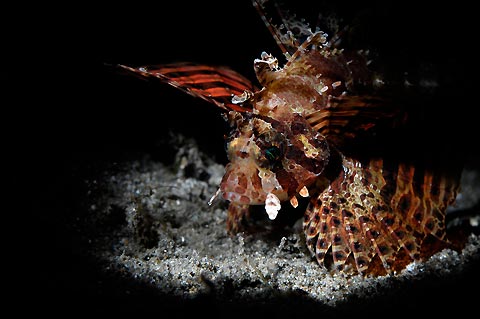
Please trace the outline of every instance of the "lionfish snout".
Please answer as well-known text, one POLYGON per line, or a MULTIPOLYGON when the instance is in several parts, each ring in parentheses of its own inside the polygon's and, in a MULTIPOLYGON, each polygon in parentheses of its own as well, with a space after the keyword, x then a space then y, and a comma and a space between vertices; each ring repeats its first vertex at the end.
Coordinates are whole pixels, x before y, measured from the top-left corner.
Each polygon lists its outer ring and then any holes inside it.
POLYGON ((241 165, 236 165, 233 163, 229 163, 226 168, 226 172, 221 182, 220 189, 224 199, 240 204, 254 205, 261 204, 265 199, 265 195, 262 191, 257 171, 255 168, 242 167, 241 165))
POLYGON ((244 205, 264 205, 268 214, 271 219, 275 218, 280 208, 280 202, 288 199, 288 193, 282 188, 275 175, 272 171, 264 169, 258 167, 253 160, 246 158, 239 161, 232 162, 227 165, 225 174, 220 185, 220 192, 224 198, 232 203, 244 205))

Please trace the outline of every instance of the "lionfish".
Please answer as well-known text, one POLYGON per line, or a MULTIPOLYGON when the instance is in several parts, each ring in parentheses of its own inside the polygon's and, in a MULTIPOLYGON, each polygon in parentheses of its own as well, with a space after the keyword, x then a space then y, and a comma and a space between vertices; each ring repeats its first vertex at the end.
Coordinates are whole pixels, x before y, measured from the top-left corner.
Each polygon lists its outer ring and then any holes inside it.
POLYGON ((305 23, 286 17, 277 6, 277 15, 267 16, 268 0, 252 2, 286 58, 283 68, 273 55, 262 51, 260 58, 254 60, 254 70, 261 88, 230 68, 191 63, 179 63, 139 67, 119 66, 143 77, 152 77, 216 105, 232 128, 226 142, 229 162, 217 193, 210 199, 220 196, 229 201, 227 227, 230 234, 240 231, 252 205, 263 205, 270 219, 275 219, 282 206, 290 203, 294 208, 299 207, 299 199, 310 197, 303 221, 306 245, 319 264, 334 272, 356 272, 364 275, 394 273, 405 268, 407 264, 444 247, 431 242, 446 243, 445 210, 454 202, 458 189, 459 170, 446 168, 448 161, 438 160, 440 151, 429 151, 420 137, 412 133, 416 105, 411 105, 408 93, 399 94, 370 69, 368 57, 360 50, 347 51, 340 47, 343 28, 330 37, 318 28, 313 31, 305 23))

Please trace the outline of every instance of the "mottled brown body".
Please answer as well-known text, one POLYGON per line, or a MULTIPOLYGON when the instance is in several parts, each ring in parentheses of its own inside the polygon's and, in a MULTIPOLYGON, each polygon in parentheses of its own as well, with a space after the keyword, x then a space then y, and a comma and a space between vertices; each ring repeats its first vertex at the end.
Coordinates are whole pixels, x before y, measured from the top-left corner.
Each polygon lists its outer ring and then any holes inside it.
POLYGON ((248 218, 250 205, 264 205, 270 219, 275 219, 282 206, 289 201, 293 207, 298 207, 298 197, 312 197, 303 219, 307 246, 320 264, 335 271, 356 271, 363 274, 376 274, 401 270, 408 262, 421 258, 424 239, 429 236, 441 241, 445 239, 445 209, 456 197, 458 174, 445 173, 443 165, 430 165, 432 156, 425 160, 417 152, 411 158, 404 153, 389 152, 393 149, 388 138, 380 139, 376 137, 408 125, 411 110, 400 102, 369 67, 366 57, 360 52, 346 52, 336 47, 334 40, 328 41, 325 33, 304 28, 299 34, 306 39, 302 42, 288 29, 291 21, 283 20, 283 27, 279 28, 264 16, 264 2, 253 1, 288 60, 281 68, 276 58, 264 52, 254 62, 254 67, 261 89, 257 88, 241 75, 230 69, 191 64, 178 64, 137 68, 123 67, 143 76, 155 77, 185 91, 215 104, 225 112, 225 117, 232 128, 227 143, 229 163, 217 194, 229 201, 227 228, 231 234, 243 230, 242 221, 248 218))

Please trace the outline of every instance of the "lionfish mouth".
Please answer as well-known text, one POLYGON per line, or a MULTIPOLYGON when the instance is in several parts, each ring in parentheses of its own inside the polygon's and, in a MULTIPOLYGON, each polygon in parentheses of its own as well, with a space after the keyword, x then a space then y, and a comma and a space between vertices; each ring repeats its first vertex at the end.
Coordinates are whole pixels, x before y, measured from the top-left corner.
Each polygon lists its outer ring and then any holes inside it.
MULTIPOLYGON (((276 195, 272 193, 268 193, 265 200, 264 205, 265 205, 265 209, 269 218, 269 219, 273 220, 277 217, 278 213, 281 208, 281 201, 276 195)), ((223 198, 230 201, 230 202, 248 205, 251 203, 250 199, 237 193, 233 192, 227 192, 223 194, 223 198)), ((211 206, 218 196, 222 193, 222 189, 218 188, 216 192, 210 199, 207 204, 211 206)))
MULTIPOLYGON (((226 200, 239 205, 264 205, 267 214, 270 220, 275 220, 282 206, 281 203, 289 198, 276 179, 274 174, 268 174, 256 173, 253 180, 246 178, 245 172, 236 172, 230 165, 222 181, 220 186, 216 192, 211 198, 208 203, 210 206, 220 196, 226 200)), ((298 205, 298 201, 297 196, 304 197, 308 197, 309 193, 307 187, 303 186, 296 195, 290 197, 290 203, 295 209, 298 205)))
POLYGON ((235 192, 227 192, 223 193, 223 198, 231 202, 239 203, 240 204, 244 204, 248 205, 251 204, 251 199, 248 197, 235 192))

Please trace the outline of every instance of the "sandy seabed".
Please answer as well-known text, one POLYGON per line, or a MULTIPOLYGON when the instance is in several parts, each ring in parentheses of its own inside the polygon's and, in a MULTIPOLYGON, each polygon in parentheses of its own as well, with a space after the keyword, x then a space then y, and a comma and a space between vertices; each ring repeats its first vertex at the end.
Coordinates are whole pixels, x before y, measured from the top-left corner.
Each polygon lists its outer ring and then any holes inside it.
MULTIPOLYGON (((148 158, 124 162, 101 170, 95 178, 81 179, 83 192, 76 216, 70 220, 69 232, 73 239, 71 248, 74 261, 79 261, 64 274, 64 282, 72 275, 76 278, 67 285, 74 292, 69 300, 73 305, 84 304, 108 312, 139 312, 206 313, 215 317, 265 313, 278 317, 307 314, 331 315, 364 313, 381 314, 390 311, 408 314, 412 312, 425 311, 430 314, 443 314, 443 307, 457 307, 458 311, 469 310, 475 297, 471 289, 477 289, 480 240, 478 229, 478 212, 463 218, 463 222, 470 225, 467 245, 460 251, 444 249, 427 260, 413 263, 396 275, 366 278, 357 275, 331 274, 317 264, 306 248, 300 219, 280 231, 264 216, 257 219, 256 223, 262 225, 256 232, 228 236, 225 225, 227 202, 221 200, 209 207, 208 200, 216 192, 225 168, 201 152, 193 141, 180 139, 172 165, 148 158)), ((465 171, 462 178, 462 189, 455 207, 450 208, 449 212, 468 211, 478 200, 478 171, 465 171)), ((450 224, 461 222, 460 216, 450 224)))

